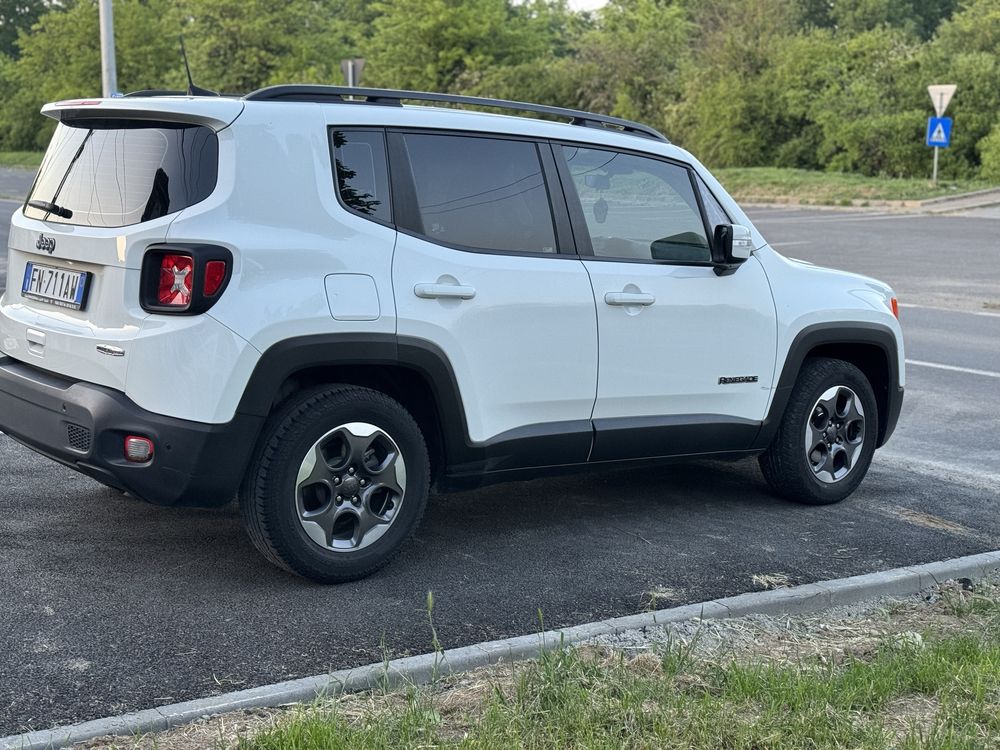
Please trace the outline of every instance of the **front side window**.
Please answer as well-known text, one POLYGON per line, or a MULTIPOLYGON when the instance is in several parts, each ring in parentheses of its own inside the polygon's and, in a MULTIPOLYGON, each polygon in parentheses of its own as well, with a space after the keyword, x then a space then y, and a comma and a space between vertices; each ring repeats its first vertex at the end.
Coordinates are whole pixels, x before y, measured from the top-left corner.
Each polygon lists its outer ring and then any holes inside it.
POLYGON ((532 142, 479 137, 407 133, 403 138, 412 173, 417 215, 409 217, 406 228, 433 241, 466 248, 533 253, 556 253, 556 242, 551 209, 537 146, 532 142))
POLYGON ((389 182, 384 134, 378 130, 339 129, 331 131, 338 194, 344 206, 359 214, 386 222, 391 222, 391 206, 389 198, 389 182))
POLYGON ((25 216, 66 224, 102 227, 122 227, 150 220, 182 210, 207 198, 215 188, 218 168, 218 141, 214 130, 204 126, 159 122, 106 119, 88 119, 61 123, 57 127, 24 208, 25 216))
POLYGON ((687 169, 670 163, 620 152, 563 145, 562 150, 581 205, 595 256, 629 260, 688 262, 711 262, 711 254, 703 220, 687 169))

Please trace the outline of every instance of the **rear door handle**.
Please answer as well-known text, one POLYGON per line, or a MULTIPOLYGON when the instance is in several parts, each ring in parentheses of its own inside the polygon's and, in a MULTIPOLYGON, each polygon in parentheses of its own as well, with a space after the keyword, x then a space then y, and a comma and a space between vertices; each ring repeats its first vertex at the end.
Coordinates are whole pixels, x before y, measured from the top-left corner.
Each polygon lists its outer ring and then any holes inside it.
POLYGON ((649 306, 654 304, 656 300, 654 295, 646 293, 616 292, 609 292, 605 294, 605 300, 606 304, 614 306, 649 306))
POLYGON ((414 292, 417 297, 426 299, 445 298, 469 300, 474 298, 476 294, 476 290, 472 286, 437 283, 421 283, 414 286, 414 292))

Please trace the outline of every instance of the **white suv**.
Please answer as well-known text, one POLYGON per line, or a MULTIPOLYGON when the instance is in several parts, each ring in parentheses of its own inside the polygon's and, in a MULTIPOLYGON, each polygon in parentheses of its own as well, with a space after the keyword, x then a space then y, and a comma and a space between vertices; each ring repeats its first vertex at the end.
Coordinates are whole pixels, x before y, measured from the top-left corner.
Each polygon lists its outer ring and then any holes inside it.
POLYGON ((441 491, 574 470, 693 456, 759 456, 765 478, 780 495, 806 503, 834 503, 854 491, 897 422, 903 393, 904 357, 893 291, 878 281, 786 259, 773 250, 723 188, 698 161, 647 126, 595 114, 520 103, 423 93, 278 85, 240 98, 151 94, 50 104, 42 112, 60 121, 29 196, 11 223, 7 290, 0 303, 0 429, 32 449, 111 486, 156 504, 222 505, 237 495, 252 540, 271 562, 318 581, 333 582, 362 577, 388 562, 419 523, 431 486, 441 491), (562 118, 565 122, 427 106, 400 106, 403 100, 483 106, 562 118))

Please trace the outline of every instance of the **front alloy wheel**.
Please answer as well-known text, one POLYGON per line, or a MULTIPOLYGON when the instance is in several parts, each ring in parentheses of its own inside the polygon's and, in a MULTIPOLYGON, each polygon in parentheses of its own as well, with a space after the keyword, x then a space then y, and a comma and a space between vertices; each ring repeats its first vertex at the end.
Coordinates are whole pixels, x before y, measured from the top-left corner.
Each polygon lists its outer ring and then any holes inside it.
POLYGON ((810 415, 805 433, 805 448, 809 463, 817 478, 824 483, 833 483, 844 479, 855 466, 856 459, 864 445, 865 435, 864 409, 857 394, 848 386, 835 386, 826 390, 816 402, 810 415))
POLYGON ((759 458, 759 464, 766 480, 773 490, 785 498, 808 504, 828 504, 843 500, 855 490, 866 474, 873 456, 877 439, 878 413, 874 392, 865 375, 855 366, 843 360, 816 357, 804 362, 771 445, 759 458))

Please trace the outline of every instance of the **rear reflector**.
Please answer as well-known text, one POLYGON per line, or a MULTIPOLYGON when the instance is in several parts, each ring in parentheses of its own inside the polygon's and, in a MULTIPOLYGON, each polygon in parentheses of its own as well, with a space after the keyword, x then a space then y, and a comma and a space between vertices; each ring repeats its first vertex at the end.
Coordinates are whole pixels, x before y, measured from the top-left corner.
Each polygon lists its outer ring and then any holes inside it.
POLYGON ((891 300, 891 309, 894 316, 898 319, 899 317, 898 301, 896 297, 892 297, 891 300))
POLYGON ((189 306, 191 302, 193 285, 194 265, 192 257, 184 255, 172 254, 164 254, 160 260, 160 271, 157 298, 160 305, 182 308, 189 306))
POLYGON ((219 260, 211 260, 206 263, 205 268, 205 276, 203 286, 203 295, 210 298, 216 294, 224 282, 226 277, 227 269, 225 261, 219 260))
POLYGON ((137 463, 145 463, 152 460, 154 452, 153 444, 151 440, 145 437, 130 435, 125 438, 124 447, 124 452, 126 460, 137 463))

